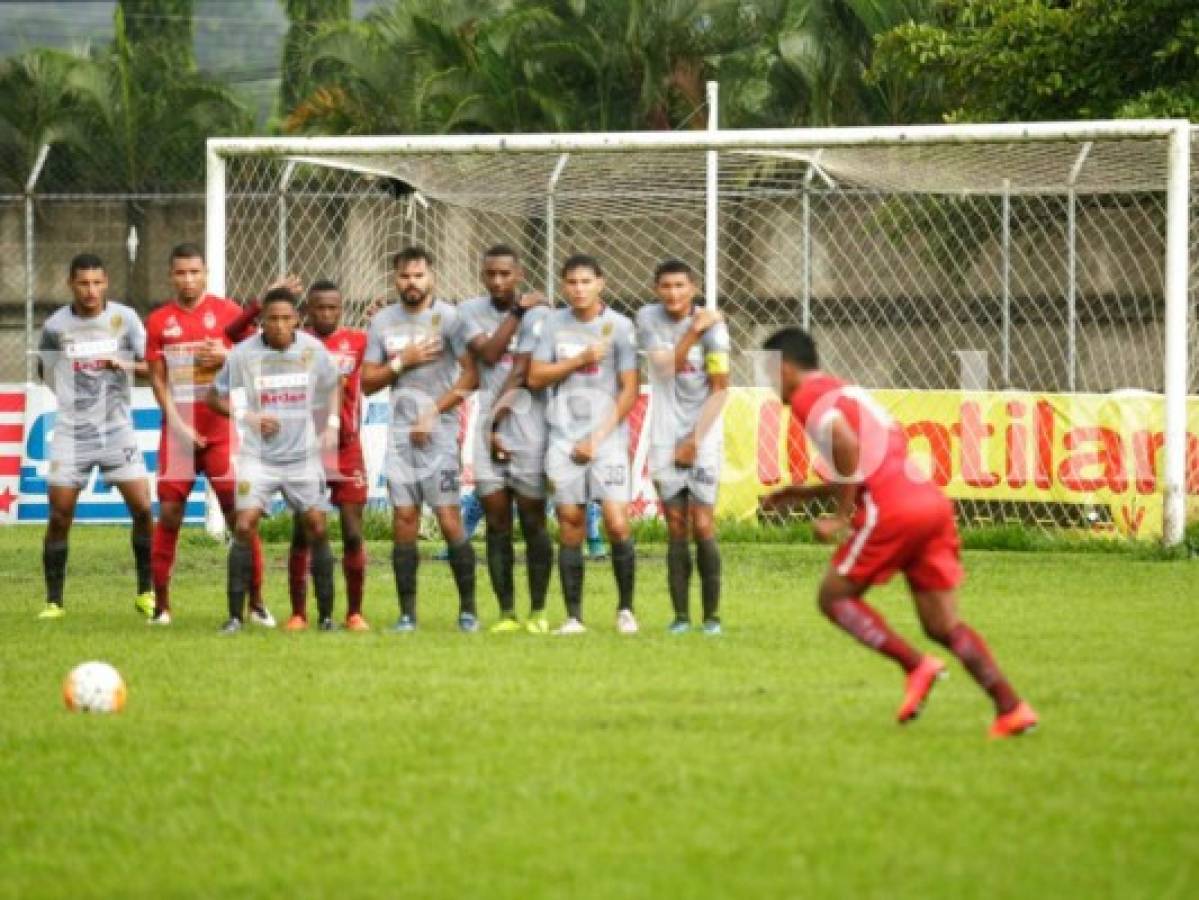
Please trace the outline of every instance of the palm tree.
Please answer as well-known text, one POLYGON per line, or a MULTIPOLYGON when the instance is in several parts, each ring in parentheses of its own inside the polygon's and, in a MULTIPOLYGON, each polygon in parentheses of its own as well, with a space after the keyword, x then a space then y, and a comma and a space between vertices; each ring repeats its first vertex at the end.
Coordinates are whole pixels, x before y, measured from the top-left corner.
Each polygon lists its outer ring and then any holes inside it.
MULTIPOLYGON (((0 167, 0 192, 13 193, 22 191, 42 144, 72 143, 81 138, 69 86, 73 71, 87 60, 79 55, 48 48, 39 48, 5 60, 0 65, 0 158, 5 161, 0 167)), ((59 162, 54 156, 51 166, 59 162)))
POLYGON ((285 8, 290 25, 284 42, 279 100, 279 110, 285 115, 302 99, 310 93, 315 80, 319 80, 321 73, 317 71, 310 71, 306 65, 309 47, 315 35, 324 27, 338 23, 348 23, 351 19, 351 0, 280 0, 285 8))

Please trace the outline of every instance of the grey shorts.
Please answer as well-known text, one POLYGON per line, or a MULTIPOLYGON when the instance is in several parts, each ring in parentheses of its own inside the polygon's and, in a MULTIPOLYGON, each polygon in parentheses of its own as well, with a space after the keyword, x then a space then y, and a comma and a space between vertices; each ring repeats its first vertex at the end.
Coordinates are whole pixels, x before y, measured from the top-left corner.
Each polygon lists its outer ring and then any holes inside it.
POLYGON ((384 476, 387 484, 390 502, 393 507, 420 507, 423 503, 433 509, 458 506, 460 501, 460 486, 461 466, 456 446, 453 450, 446 448, 433 448, 419 453, 389 454, 384 463, 384 476))
POLYGON ((695 504, 711 507, 716 506, 721 470, 721 451, 700 451, 694 465, 688 468, 680 468, 673 463, 674 447, 651 448, 649 463, 650 473, 660 500, 665 505, 679 504, 685 501, 695 504))
POLYGON ((237 476, 235 495, 235 508, 239 511, 250 509, 268 510, 271 501, 277 493, 281 494, 285 502, 293 512, 302 513, 315 508, 325 509, 327 487, 324 472, 319 464, 314 466, 307 463, 289 466, 273 466, 256 461, 244 462, 239 460, 236 468, 237 476))
POLYGON ((529 499, 544 499, 546 495, 545 474, 545 457, 544 448, 538 448, 532 453, 513 452, 507 462, 497 462, 491 458, 488 448, 476 447, 474 458, 474 479, 478 496, 483 497, 506 489, 529 499))
POLYGON ((590 463, 580 465, 570 458, 570 447, 551 444, 546 456, 545 467, 549 496, 555 504, 570 505, 582 505, 592 500, 628 503, 631 491, 631 467, 626 450, 622 447, 602 450, 590 463))
POLYGON ((58 487, 71 487, 81 490, 86 487, 93 469, 97 468, 108 483, 115 484, 148 478, 143 455, 131 435, 127 440, 115 440, 102 447, 77 449, 72 441, 65 441, 61 448, 56 438, 53 445, 47 478, 48 485, 58 487))

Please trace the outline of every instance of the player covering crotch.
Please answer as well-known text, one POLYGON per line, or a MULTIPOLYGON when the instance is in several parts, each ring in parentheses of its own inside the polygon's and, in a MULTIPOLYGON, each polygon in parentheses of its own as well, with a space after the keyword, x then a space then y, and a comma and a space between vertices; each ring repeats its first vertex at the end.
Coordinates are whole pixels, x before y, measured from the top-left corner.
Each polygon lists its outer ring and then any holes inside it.
POLYGON ((669 631, 674 634, 686 633, 691 628, 689 602, 692 563, 688 542, 693 537, 700 577, 704 633, 720 635, 721 558, 716 539, 714 517, 723 454, 722 413, 727 396, 730 352, 729 332, 720 313, 698 305, 694 271, 685 263, 676 259, 659 263, 654 274, 654 290, 659 302, 639 309, 636 319, 637 343, 646 356, 652 395, 649 427, 649 466, 668 528, 667 579, 674 615, 669 631))
POLYGON ((285 287, 270 289, 263 298, 262 333, 237 345, 227 358, 207 394, 207 404, 216 414, 236 420, 243 435, 236 459, 236 512, 228 561, 227 589, 228 617, 221 630, 228 635, 242 630, 246 595, 252 570, 251 542, 272 498, 278 493, 299 518, 311 556, 311 568, 317 600, 319 630, 332 631, 335 627, 332 617, 335 598, 332 555, 328 540, 324 507, 325 475, 324 457, 335 455, 341 423, 338 402, 342 386, 334 361, 319 340, 298 330, 297 298, 285 287))
POLYGON ((55 394, 57 408, 47 477, 49 514, 43 545, 43 565, 47 603, 38 618, 57 619, 64 617, 64 591, 70 532, 79 496, 95 469, 108 482, 116 486, 132 518, 131 540, 137 581, 136 609, 147 617, 153 612, 150 571, 152 519, 150 493, 145 462, 137 443, 131 415, 133 378, 146 375, 145 353, 146 333, 134 309, 107 299, 108 278, 101 258, 85 252, 70 261, 67 283, 74 300, 51 315, 44 324, 38 348, 38 372, 55 394))
POLYGON ((553 562, 552 545, 547 529, 544 460, 547 437, 544 392, 529 391, 525 384, 532 352, 548 310, 540 293, 517 294, 524 274, 517 251, 502 243, 487 250, 481 263, 487 294, 464 302, 459 308, 461 338, 474 358, 479 375, 477 426, 471 451, 476 488, 486 521, 486 555, 489 577, 500 608, 500 620, 490 629, 494 633, 511 633, 525 629, 534 634, 549 633, 545 604, 553 562), (514 501, 527 549, 530 616, 523 627, 517 618, 515 606, 513 524, 514 501))
POLYGON ((633 608, 635 553, 627 514, 631 480, 627 418, 637 399, 639 386, 633 323, 603 303, 604 276, 598 260, 585 254, 570 257, 561 269, 568 308, 551 311, 544 319, 527 378, 530 390, 552 389, 547 408, 549 440, 545 463, 548 490, 555 504, 560 528, 559 571, 568 618, 555 633, 569 635, 586 632, 582 617, 584 566, 582 547, 585 530, 585 506, 590 499, 599 500, 612 551, 612 563, 618 594, 617 628, 621 634, 635 634, 638 628, 633 608))
MULTIPOLYGON (((172 249, 169 265, 174 297, 147 317, 147 360, 151 385, 164 419, 159 443, 157 489, 160 510, 152 541, 151 568, 156 607, 150 624, 167 625, 171 620, 170 583, 186 501, 200 473, 206 474, 230 530, 235 516, 234 477, 232 469, 233 433, 229 421, 213 412, 205 401, 210 386, 236 339, 226 335, 226 328, 241 316, 242 310, 235 302, 206 293, 207 274, 202 250, 196 244, 184 243, 172 249)), ((251 621, 272 628, 276 622, 261 601, 262 547, 256 534, 251 543, 253 566, 250 588, 251 621)))
POLYGON ((392 257, 397 300, 371 317, 362 371, 362 388, 367 395, 390 387, 390 415, 384 471, 393 512, 392 563, 401 614, 391 630, 403 634, 417 628, 417 597, 418 549, 421 505, 426 503, 433 511, 448 546, 449 563, 459 596, 458 628, 467 633, 478 631, 474 550, 464 532, 459 505, 461 464, 456 407, 474 390, 478 380, 473 358, 460 340, 458 309, 435 296, 431 256, 423 248, 409 247, 392 257))
MULTIPOLYGON (((343 306, 341 291, 334 281, 321 280, 312 283, 304 306, 308 332, 324 345, 341 375, 341 425, 338 431, 336 464, 326 470, 325 476, 329 484, 329 500, 341 520, 342 572, 346 585, 346 628, 350 631, 369 631, 370 627, 362 613, 362 597, 366 582, 366 544, 362 535, 362 517, 367 498, 366 461, 362 451, 362 360, 366 350, 366 331, 341 326, 343 306)), ((289 631, 302 631, 308 627, 307 594, 310 559, 305 530, 297 513, 291 532, 291 546, 287 559, 287 581, 291 602, 291 616, 284 627, 289 631)))
POLYGON ((865 645, 896 662, 906 673, 906 691, 897 715, 900 725, 916 719, 936 682, 947 673, 945 664, 935 656, 922 654, 891 629, 882 616, 862 599, 867 590, 903 572, 925 634, 954 654, 993 701, 997 714, 990 730, 991 737, 1010 737, 1035 727, 1038 718, 1030 705, 1019 698, 994 660, 983 638, 958 617, 958 590, 963 578, 952 503, 907 456, 907 439, 901 427, 864 390, 821 372, 813 338, 798 328, 786 328, 769 337, 763 348, 778 354, 778 368, 772 373, 779 395, 816 448, 825 485, 787 487, 761 498, 763 511, 780 512, 811 499, 833 499, 836 513, 813 523, 817 538, 827 542, 841 540, 819 589, 819 608, 832 622, 865 645))

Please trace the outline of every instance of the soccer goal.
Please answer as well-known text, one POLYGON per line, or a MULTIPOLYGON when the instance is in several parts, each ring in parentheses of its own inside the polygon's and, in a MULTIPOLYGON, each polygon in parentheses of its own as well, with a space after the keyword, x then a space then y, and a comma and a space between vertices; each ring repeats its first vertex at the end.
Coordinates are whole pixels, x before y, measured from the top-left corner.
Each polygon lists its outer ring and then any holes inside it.
POLYGON ((407 244, 421 244, 433 253, 439 295, 454 301, 480 294, 479 261, 485 248, 500 241, 520 248, 529 284, 555 301, 557 268, 570 252, 592 252, 606 266, 608 302, 626 314, 652 299, 652 267, 667 256, 686 260, 702 277, 704 294, 727 316, 734 342, 734 397, 726 413, 726 513, 752 515, 757 494, 780 482, 811 478, 808 450, 765 390, 753 352, 774 328, 799 324, 815 333, 826 368, 870 388, 908 431, 914 451, 957 502, 963 521, 1158 536, 1171 545, 1183 540, 1188 495, 1199 491, 1199 410, 1194 401, 1199 369, 1189 360, 1199 282, 1189 260, 1199 260, 1199 228, 1190 158, 1199 138, 1185 121, 1127 121, 1086 123, 596 134, 213 139, 208 144, 207 233, 211 288, 235 296, 251 295, 281 271, 340 282, 352 321, 362 324, 372 300, 391 294, 390 256, 407 244))

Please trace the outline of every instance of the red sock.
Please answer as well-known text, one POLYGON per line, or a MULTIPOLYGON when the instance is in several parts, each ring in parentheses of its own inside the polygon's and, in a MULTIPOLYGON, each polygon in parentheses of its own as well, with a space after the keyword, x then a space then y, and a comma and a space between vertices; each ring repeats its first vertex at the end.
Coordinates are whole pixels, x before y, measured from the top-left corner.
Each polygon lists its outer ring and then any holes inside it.
POLYGON ((948 647, 955 654, 972 676, 993 700, 999 714, 1007 713, 1018 705, 1019 699, 999 668, 982 637, 964 623, 959 623, 950 631, 948 647))
POLYGON ((306 618, 306 590, 310 556, 307 548, 292 546, 290 550, 288 561, 288 576, 289 592, 292 614, 298 616, 306 618))
POLYGON ((367 565, 367 555, 365 545, 360 545, 355 551, 344 553, 342 565, 347 594, 347 616, 361 613, 362 608, 364 584, 367 565))
POLYGON ((159 521, 154 528, 151 541, 151 565, 152 583, 155 595, 155 609, 166 611, 170 609, 169 594, 169 584, 175 559, 179 530, 169 529, 159 521))
POLYGON ((879 613, 857 597, 835 601, 825 613, 833 622, 865 645, 897 662, 907 673, 916 668, 922 658, 922 654, 913 648, 894 632, 879 613))
POLYGON ((251 541, 252 566, 251 581, 249 593, 250 597, 250 605, 257 608, 261 608, 263 604, 262 595, 262 590, 264 571, 264 560, 261 540, 258 534, 254 534, 251 541))

